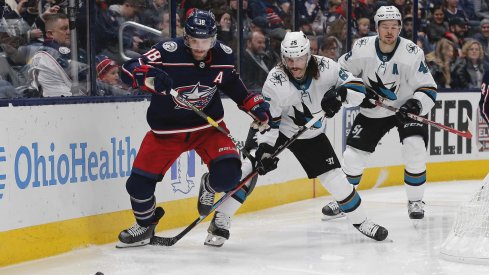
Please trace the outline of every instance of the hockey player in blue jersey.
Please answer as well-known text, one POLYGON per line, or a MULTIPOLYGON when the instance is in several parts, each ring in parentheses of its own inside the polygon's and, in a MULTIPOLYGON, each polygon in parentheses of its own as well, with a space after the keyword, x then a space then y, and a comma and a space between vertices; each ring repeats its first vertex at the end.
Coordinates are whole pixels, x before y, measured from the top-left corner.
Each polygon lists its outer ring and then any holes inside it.
POLYGON ((156 183, 161 180, 174 161, 185 151, 195 150, 207 165, 209 170, 206 174, 199 192, 198 210, 201 214, 209 212, 214 202, 214 193, 232 190, 239 182, 241 175, 241 163, 239 153, 231 139, 210 125, 178 98, 182 97, 212 118, 223 128, 227 129, 223 121, 224 111, 219 92, 220 90, 238 104, 239 108, 251 115, 263 129, 268 128, 269 107, 261 95, 249 93, 236 72, 232 49, 216 40, 217 29, 214 16, 211 12, 194 9, 186 19, 185 36, 156 44, 142 57, 128 61, 122 67, 122 80, 127 84, 153 94, 147 113, 147 120, 151 129, 145 136, 134 162, 131 174, 126 184, 136 222, 133 226, 120 233, 118 247, 148 245, 158 222, 164 213, 162 207, 156 207, 155 190, 156 183), (177 91, 179 96, 174 98, 170 94, 171 89, 177 91))
POLYGON ((479 104, 479 108, 482 116, 489 125, 489 75, 489 71, 486 71, 483 77, 483 79, 481 89, 481 98, 479 104))

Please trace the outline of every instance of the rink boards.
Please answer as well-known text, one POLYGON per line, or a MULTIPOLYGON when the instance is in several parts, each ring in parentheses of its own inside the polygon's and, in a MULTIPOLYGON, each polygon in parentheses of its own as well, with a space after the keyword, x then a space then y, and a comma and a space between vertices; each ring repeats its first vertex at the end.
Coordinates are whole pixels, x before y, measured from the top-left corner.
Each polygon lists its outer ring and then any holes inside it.
MULTIPOLYGON (((130 173, 131 166, 142 139, 148 128, 145 118, 148 101, 132 102, 6 107, 0 108, 0 125, 4 131, 0 137, 0 238, 0 266, 50 256, 92 244, 101 244, 115 241, 120 230, 134 223, 125 186, 125 182, 130 173)), ((489 170, 489 142, 487 126, 481 121, 478 110, 479 93, 439 93, 438 102, 428 118, 458 129, 463 129, 468 126, 466 115, 473 121, 472 132, 475 138, 467 140, 430 127, 428 181, 440 181, 483 178, 489 170)), ((197 217, 196 200, 201 174, 207 170, 194 151, 182 155, 166 175, 162 183, 158 184, 156 194, 157 200, 167 211, 159 226, 158 231, 187 225, 197 217)), ((286 151, 280 157, 279 168, 260 179, 254 192, 240 211, 244 212, 256 210, 327 194, 318 182, 308 179, 290 152, 286 151)), ((363 189, 403 184, 402 156, 396 129, 385 136, 371 158, 370 169, 366 170, 360 186, 363 189)), ((345 135, 349 130, 358 109, 349 109, 327 121, 327 133, 337 152, 341 152, 345 145, 345 135)), ((233 101, 225 100, 226 116, 225 120, 234 137, 244 141, 251 118, 239 111, 233 101)))

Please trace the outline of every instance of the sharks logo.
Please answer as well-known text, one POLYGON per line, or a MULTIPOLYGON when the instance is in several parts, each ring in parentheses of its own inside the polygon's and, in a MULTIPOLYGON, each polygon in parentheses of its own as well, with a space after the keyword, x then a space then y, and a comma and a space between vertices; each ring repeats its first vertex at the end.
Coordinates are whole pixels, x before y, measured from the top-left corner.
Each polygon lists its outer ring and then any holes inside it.
POLYGON ((276 72, 273 73, 271 78, 270 79, 270 83, 271 81, 274 85, 278 85, 282 86, 283 83, 286 82, 286 77, 285 73, 276 71, 276 72))
POLYGON ((408 43, 410 44, 406 45, 406 51, 407 49, 408 53, 412 53, 417 54, 419 50, 419 48, 416 44, 412 43, 408 43))
MULTIPOLYGON (((205 108, 212 99, 217 90, 217 86, 209 87, 204 85, 200 85, 200 81, 196 85, 190 86, 180 87, 175 89, 183 99, 184 98, 194 106, 201 110, 205 108)), ((176 105, 175 109, 185 109, 190 110, 192 109, 179 99, 175 97, 173 99, 176 105)))
POLYGON ((325 58, 321 58, 318 65, 319 67, 319 69, 322 73, 325 69, 329 69, 329 60, 328 62, 325 58))
POLYGON ((367 44, 367 39, 365 38, 361 38, 363 39, 360 39, 355 43, 359 46, 357 47, 361 47, 367 44))
MULTIPOLYGON (((294 116, 289 116, 290 119, 298 126, 303 126, 307 124, 313 117, 312 113, 311 112, 307 106, 303 103, 302 102, 302 107, 303 111, 298 110, 295 106, 292 106, 294 111, 294 116)), ((311 127, 317 129, 321 128, 321 120, 319 120, 311 127)))
POLYGON ((396 100, 397 98, 396 92, 398 87, 395 82, 385 83, 381 80, 377 73, 375 74, 376 78, 376 81, 372 80, 373 79, 368 78, 369 84, 370 82, 369 86, 380 96, 384 98, 386 98, 390 100, 396 100))

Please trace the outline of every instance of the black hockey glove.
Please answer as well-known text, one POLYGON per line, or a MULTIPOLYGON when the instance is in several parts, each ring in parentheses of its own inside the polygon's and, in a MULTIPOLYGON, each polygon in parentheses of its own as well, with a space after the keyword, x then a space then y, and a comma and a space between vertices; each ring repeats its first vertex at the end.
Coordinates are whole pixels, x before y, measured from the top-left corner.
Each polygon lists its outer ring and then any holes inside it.
POLYGON ((152 66, 146 65, 142 65, 135 68, 132 72, 133 78, 134 76, 133 88, 138 88, 144 91, 156 94, 164 95, 169 94, 173 84, 171 79, 166 72, 158 68, 152 66))
POLYGON ((419 115, 421 111, 422 106, 420 101, 416 99, 412 98, 408 100, 399 108, 399 111, 395 114, 397 119, 400 123, 404 124, 412 120, 408 115, 408 113, 414 114, 415 115, 419 115))
POLYGON ((330 118, 332 118, 341 108, 342 104, 346 99, 347 93, 347 89, 343 86, 339 86, 339 87, 335 89, 331 89, 325 93, 322 100, 321 101, 321 106, 323 110, 325 113, 325 117, 330 118))
POLYGON ((255 158, 257 162, 257 171, 259 175, 264 175, 273 170, 277 168, 277 164, 279 160, 277 157, 271 158, 271 155, 275 152, 274 147, 266 143, 261 143, 263 144, 260 144, 255 154, 255 158))
POLYGON ((366 90, 366 95, 362 102, 359 106, 362 108, 364 108, 371 109, 376 107, 378 105, 376 105, 371 101, 374 101, 379 100, 379 96, 375 93, 369 89, 366 90))

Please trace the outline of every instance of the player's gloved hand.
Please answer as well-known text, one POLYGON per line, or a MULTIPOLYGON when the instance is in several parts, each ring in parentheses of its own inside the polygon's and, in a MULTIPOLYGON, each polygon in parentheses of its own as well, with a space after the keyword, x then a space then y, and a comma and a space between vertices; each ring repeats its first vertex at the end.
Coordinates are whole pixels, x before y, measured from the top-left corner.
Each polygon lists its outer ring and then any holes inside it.
POLYGON ((373 101, 379 100, 379 96, 375 93, 369 89, 366 89, 366 93, 365 97, 362 102, 359 106, 363 108, 372 109, 370 108, 375 108, 377 105, 374 104, 373 101))
POLYGON ((343 86, 340 86, 335 89, 331 89, 325 93, 322 100, 321 101, 321 106, 323 110, 325 113, 325 117, 330 118, 331 118, 341 109, 342 103, 346 100, 347 92, 347 88, 343 86))
POLYGON ((257 162, 257 171, 259 175, 264 175, 273 170, 277 168, 277 164, 279 160, 277 157, 272 158, 271 155, 275 152, 274 148, 270 145, 266 143, 261 143, 258 147, 258 148, 255 154, 255 158, 257 162))
POLYGON ((138 88, 144 91, 156 94, 165 95, 169 93, 172 87, 172 80, 167 73, 160 69, 152 66, 146 65, 142 65, 137 67, 131 72, 134 77, 133 88, 138 88))
POLYGON ((408 112, 415 115, 419 115, 421 111, 422 106, 420 101, 416 99, 412 98, 408 100, 399 108, 399 111, 395 113, 397 120, 401 123, 406 123, 410 121, 412 119, 408 116, 408 112))
POLYGON ((266 102, 261 94, 254 93, 250 93, 243 101, 242 105, 238 107, 244 111, 248 113, 257 123, 253 123, 251 126, 261 132, 266 131, 270 127, 268 123, 271 116, 269 109, 270 105, 266 102))

